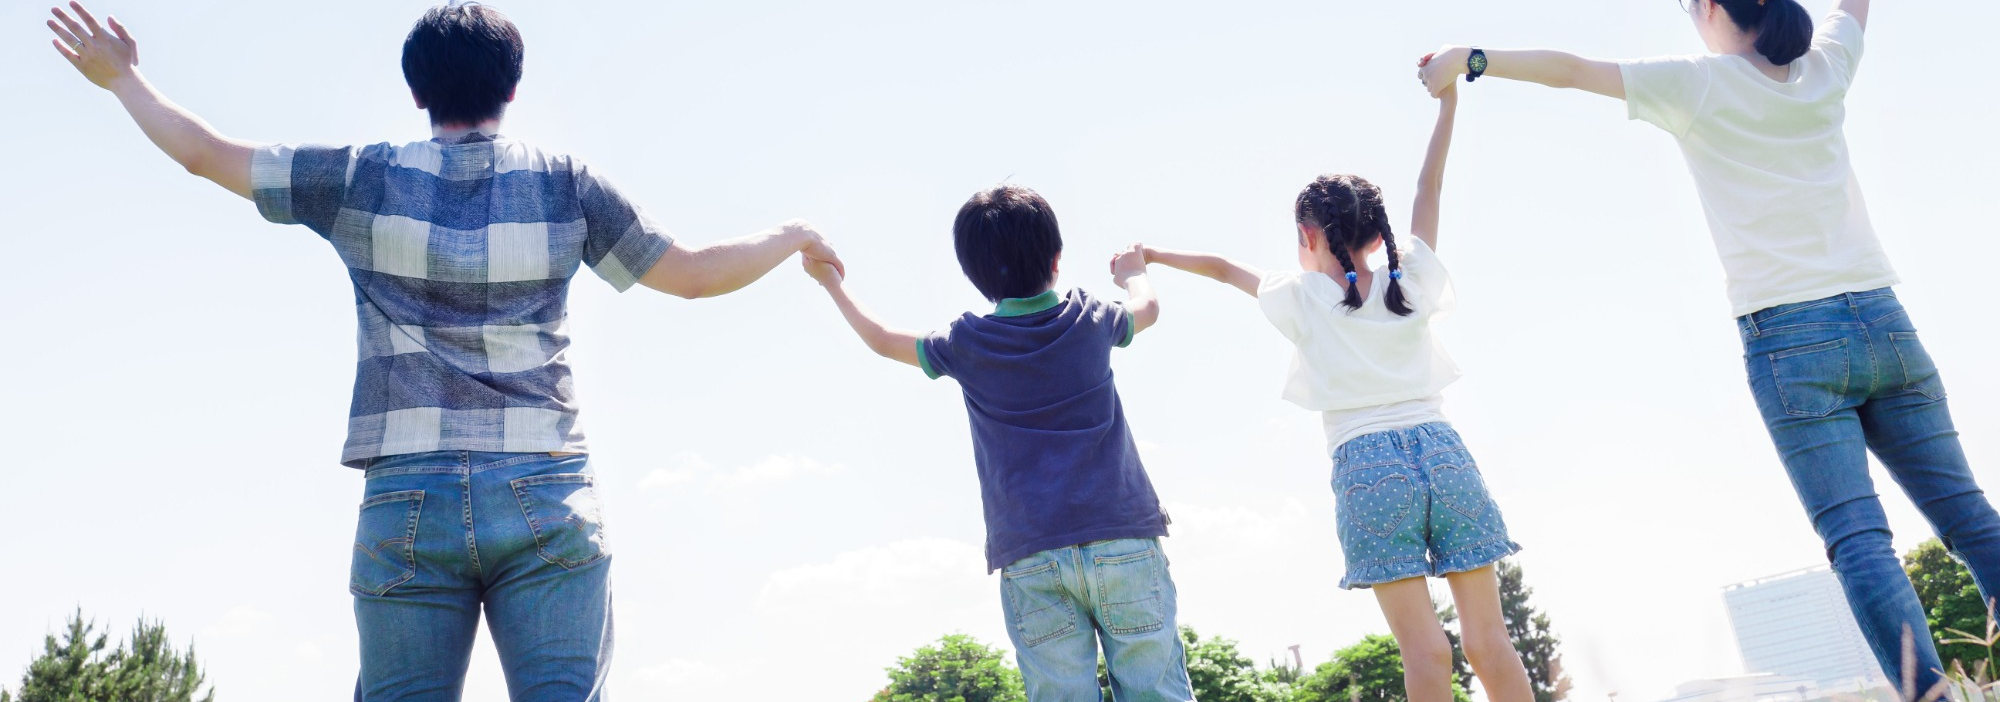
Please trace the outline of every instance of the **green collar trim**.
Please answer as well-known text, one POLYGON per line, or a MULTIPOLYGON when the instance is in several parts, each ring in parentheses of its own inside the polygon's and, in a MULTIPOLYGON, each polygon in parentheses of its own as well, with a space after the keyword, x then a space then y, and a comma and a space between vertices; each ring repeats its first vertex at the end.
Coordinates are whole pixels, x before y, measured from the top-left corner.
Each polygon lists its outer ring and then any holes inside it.
POLYGON ((1010 298, 1001 300, 997 305, 994 316, 1005 317, 1015 317, 1028 315, 1044 311, 1058 306, 1061 302, 1061 296, 1052 289, 1036 296, 1028 298, 1010 298))

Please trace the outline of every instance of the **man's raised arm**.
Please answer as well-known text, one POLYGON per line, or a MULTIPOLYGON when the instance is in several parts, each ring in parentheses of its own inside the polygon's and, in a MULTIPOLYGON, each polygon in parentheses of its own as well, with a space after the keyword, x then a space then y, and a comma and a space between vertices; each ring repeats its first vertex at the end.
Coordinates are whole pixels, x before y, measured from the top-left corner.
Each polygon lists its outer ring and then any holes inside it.
POLYGON ((55 49, 90 82, 115 94, 138 126, 155 145, 191 173, 207 179, 244 198, 251 198, 250 168, 251 154, 258 145, 222 136, 203 120, 166 99, 138 73, 137 41, 115 17, 107 17, 108 31, 78 2, 69 3, 77 18, 59 8, 51 10, 56 18, 47 24, 56 35, 55 49))

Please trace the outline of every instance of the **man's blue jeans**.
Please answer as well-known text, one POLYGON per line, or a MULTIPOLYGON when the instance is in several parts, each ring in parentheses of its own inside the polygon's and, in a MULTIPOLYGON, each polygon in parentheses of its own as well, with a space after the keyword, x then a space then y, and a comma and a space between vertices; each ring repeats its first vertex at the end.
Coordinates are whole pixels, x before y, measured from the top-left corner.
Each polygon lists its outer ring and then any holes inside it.
POLYGON ((1739 319, 1750 385, 1791 481, 1826 548, 1855 617, 1889 679, 1901 686, 1901 661, 1906 640, 1915 653, 1919 694, 1936 682, 1940 666, 1921 605, 1892 545, 1887 519, 1869 475, 1867 453, 1872 451, 1954 554, 1967 564, 1985 598, 2000 596, 2000 517, 1976 485, 1950 416, 1943 384, 1909 317, 1892 291, 1887 288, 1770 308, 1739 319))
POLYGON ((1158 539, 1123 539, 1089 543, 1035 553, 1003 568, 1001 581, 1003 608, 1029 700, 1033 702, 1096 702, 1101 698, 1097 675, 1098 645, 1101 640, 1115 702, 1189 702, 1194 699, 1186 669, 1184 648, 1176 623, 1176 591, 1158 539))
POLYGON ((613 639, 609 578, 610 560, 591 471, 584 456, 450 451, 385 457, 369 461, 349 582, 360 636, 361 669, 355 696, 357 702, 459 701, 483 606, 513 701, 573 702, 601 700, 613 639))

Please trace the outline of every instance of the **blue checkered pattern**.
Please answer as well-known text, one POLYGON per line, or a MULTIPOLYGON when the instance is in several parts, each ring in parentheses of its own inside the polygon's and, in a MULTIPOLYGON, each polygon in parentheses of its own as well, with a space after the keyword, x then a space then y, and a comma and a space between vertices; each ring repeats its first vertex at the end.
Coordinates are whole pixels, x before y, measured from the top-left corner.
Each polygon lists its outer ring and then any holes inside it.
POLYGON ((329 240, 351 273, 359 318, 359 358, 343 463, 356 468, 372 457, 446 450, 510 452, 585 452, 567 359, 567 291, 579 264, 587 265, 621 292, 635 284, 669 249, 673 240, 606 182, 572 159, 508 139, 476 135, 458 143, 426 142, 358 147, 274 146, 256 150, 252 162, 253 197, 261 214, 274 223, 304 225, 329 240))

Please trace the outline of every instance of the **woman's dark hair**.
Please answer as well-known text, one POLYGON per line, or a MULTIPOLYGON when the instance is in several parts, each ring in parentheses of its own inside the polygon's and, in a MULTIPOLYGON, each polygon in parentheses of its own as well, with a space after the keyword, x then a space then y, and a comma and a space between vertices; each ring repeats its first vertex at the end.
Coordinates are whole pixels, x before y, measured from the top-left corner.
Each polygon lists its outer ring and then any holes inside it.
POLYGON ((431 8, 413 26, 403 46, 402 67, 408 85, 428 110, 433 125, 474 124, 501 116, 523 74, 524 43, 516 27, 499 11, 476 3, 454 3, 431 8))
MULTIPOLYGON (((1295 208, 1296 222, 1321 230, 1331 251, 1347 273, 1356 272, 1354 252, 1379 238, 1385 246, 1391 273, 1384 301, 1388 309, 1399 316, 1413 314, 1400 283, 1400 253, 1397 249, 1379 188, 1361 177, 1350 175, 1323 175, 1307 186, 1298 196, 1295 208)), ((1363 303, 1360 291, 1349 282, 1343 302, 1349 309, 1359 308, 1363 303)))
POLYGON ((1713 0, 1722 6, 1736 25, 1744 31, 1753 31, 1758 34, 1754 48, 1774 64, 1781 66, 1787 65, 1803 56, 1810 50, 1814 33, 1814 29, 1810 13, 1796 0, 1713 0))
POLYGON ((974 194, 960 209, 953 227, 955 250, 963 272, 988 300, 997 302, 1004 299, 1033 297, 1047 290, 1054 280, 1054 264, 1063 247, 1057 219, 1046 200, 1032 189, 1016 185, 998 185, 974 194))

